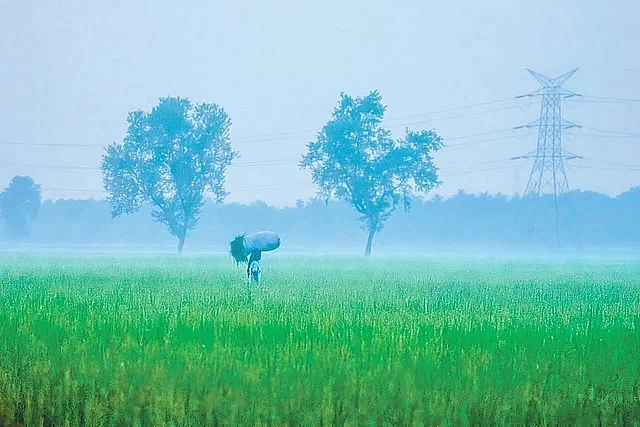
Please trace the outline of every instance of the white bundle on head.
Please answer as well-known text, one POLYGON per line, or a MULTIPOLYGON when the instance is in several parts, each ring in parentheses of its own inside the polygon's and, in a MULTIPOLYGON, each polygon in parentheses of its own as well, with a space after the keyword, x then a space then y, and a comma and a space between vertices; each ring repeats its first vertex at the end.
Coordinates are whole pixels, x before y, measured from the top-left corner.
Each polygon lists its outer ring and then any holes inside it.
POLYGON ((265 252, 277 249, 280 245, 280 238, 275 232, 267 231, 263 231, 244 236, 244 249, 246 256, 254 252, 259 251, 265 252))
POLYGON ((254 252, 265 252, 277 249, 280 245, 281 241, 279 236, 274 232, 266 231, 259 232, 247 235, 245 234, 237 236, 234 240, 230 242, 230 252, 232 256, 237 263, 244 263, 248 261, 247 256, 254 252))

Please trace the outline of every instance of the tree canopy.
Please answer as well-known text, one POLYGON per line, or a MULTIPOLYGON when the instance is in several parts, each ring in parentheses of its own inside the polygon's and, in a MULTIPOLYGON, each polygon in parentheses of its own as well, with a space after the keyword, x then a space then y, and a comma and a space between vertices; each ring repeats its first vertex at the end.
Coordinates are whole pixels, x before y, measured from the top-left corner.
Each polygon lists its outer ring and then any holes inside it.
POLYGON ((34 222, 37 217, 41 204, 41 187, 35 183, 31 176, 14 176, 7 188, 0 195, 0 212, 3 221, 6 226, 7 236, 12 239, 16 239, 28 237, 31 231, 34 222))
POLYGON ((307 153, 302 156, 301 167, 311 171, 313 181, 318 187, 319 196, 328 201, 332 198, 342 199, 355 208, 361 215, 359 219, 368 233, 365 255, 370 256, 374 234, 383 228, 384 224, 402 200, 405 211, 409 211, 411 204, 411 195, 418 191, 426 193, 440 184, 431 153, 442 147, 442 138, 433 130, 412 131, 405 129, 404 139, 394 140, 390 131, 380 126, 386 110, 378 91, 372 91, 365 97, 352 97, 342 92, 339 104, 335 107, 331 118, 318 134, 316 140, 307 145, 307 153))
POLYGON ((224 109, 213 103, 192 104, 188 99, 177 97, 162 98, 151 112, 135 111, 128 115, 128 130, 122 144, 114 143, 107 148, 101 164, 104 186, 108 194, 107 199, 111 207, 112 217, 135 212, 144 204, 153 205, 152 217, 167 227, 170 233, 178 238, 178 252, 182 252, 188 230, 195 228, 199 219, 206 192, 210 192, 212 199, 217 202, 222 202, 228 194, 224 189, 226 169, 239 154, 231 149, 229 133, 231 122, 224 109))

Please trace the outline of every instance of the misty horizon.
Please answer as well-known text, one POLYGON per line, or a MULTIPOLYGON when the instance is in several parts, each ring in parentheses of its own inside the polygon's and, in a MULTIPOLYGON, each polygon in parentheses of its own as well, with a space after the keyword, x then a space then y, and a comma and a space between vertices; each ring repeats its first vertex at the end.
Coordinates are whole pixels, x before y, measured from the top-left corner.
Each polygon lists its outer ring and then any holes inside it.
POLYGON ((184 96, 195 102, 214 102, 227 110, 231 119, 231 144, 241 155, 227 171, 228 202, 250 203, 258 199, 280 208, 314 196, 316 191, 308 172, 297 167, 306 146, 327 121, 342 91, 357 97, 377 89, 388 109, 383 123, 398 139, 406 126, 414 130, 434 128, 446 146, 434 156, 443 184, 426 195, 451 196, 461 189, 471 193, 523 194, 532 162, 510 159, 536 149, 537 129, 512 130, 535 120, 540 116, 540 98, 515 98, 540 88, 526 68, 552 77, 579 67, 565 87, 585 96, 563 101, 563 117, 583 127, 565 132, 563 146, 585 158, 567 162, 568 188, 617 195, 638 184, 639 132, 638 126, 640 58, 631 54, 640 40, 634 22, 640 6, 630 1, 603 5, 593 2, 510 2, 494 1, 487 3, 452 2, 428 5, 412 1, 384 4, 325 2, 308 6, 285 0, 267 6, 239 2, 227 4, 201 2, 197 8, 163 2, 132 2, 110 5, 73 1, 45 3, 5 0, 0 6, 0 53, 6 64, 0 71, 0 186, 5 187, 14 175, 29 175, 43 187, 43 199, 105 198, 99 166, 104 147, 125 137, 127 113, 138 109, 149 110, 163 96, 184 96), (552 4, 557 14, 543 13, 552 4))

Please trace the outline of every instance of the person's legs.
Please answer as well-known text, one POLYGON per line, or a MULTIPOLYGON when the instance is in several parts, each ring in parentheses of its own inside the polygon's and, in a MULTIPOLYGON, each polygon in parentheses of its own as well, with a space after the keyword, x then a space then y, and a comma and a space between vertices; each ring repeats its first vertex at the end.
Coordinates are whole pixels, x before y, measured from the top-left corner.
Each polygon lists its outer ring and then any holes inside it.
POLYGON ((248 262, 247 271, 247 277, 250 277, 251 275, 250 271, 252 263, 255 261, 258 262, 261 260, 261 251, 251 252, 250 257, 248 262))
POLYGON ((260 280, 260 275, 261 271, 260 264, 258 261, 253 261, 250 265, 250 270, 251 282, 255 284, 259 284, 260 280))

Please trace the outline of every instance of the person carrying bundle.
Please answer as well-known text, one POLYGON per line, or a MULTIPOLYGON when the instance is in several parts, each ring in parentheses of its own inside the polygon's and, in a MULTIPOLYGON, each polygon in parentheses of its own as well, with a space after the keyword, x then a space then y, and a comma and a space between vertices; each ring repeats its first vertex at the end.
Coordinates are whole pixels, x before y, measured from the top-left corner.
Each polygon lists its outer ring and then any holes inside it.
POLYGON ((247 277, 254 283, 259 283, 259 277, 261 272, 260 263, 262 256, 262 252, 272 251, 278 248, 281 243, 280 237, 275 232, 267 231, 263 231, 251 234, 243 234, 238 236, 230 242, 230 253, 237 264, 243 263, 247 263, 247 277))

